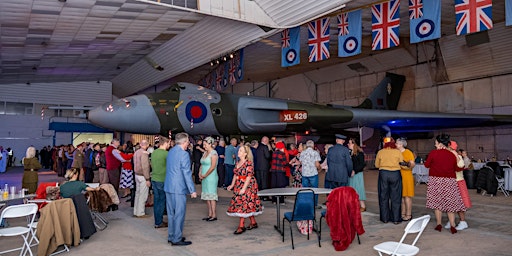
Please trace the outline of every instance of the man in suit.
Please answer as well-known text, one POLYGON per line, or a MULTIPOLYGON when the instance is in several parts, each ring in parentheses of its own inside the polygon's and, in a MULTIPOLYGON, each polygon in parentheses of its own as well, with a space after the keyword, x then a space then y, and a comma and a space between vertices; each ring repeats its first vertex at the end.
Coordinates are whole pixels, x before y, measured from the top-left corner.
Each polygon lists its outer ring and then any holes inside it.
POLYGON ((343 145, 346 139, 346 136, 340 134, 336 134, 336 145, 330 148, 327 155, 327 159, 328 171, 326 174, 326 180, 330 182, 330 188, 333 189, 342 186, 348 186, 348 180, 351 174, 353 169, 353 165, 349 150, 348 148, 343 145))
POLYGON ((258 160, 255 164, 255 172, 256 178, 258 185, 259 190, 268 189, 268 179, 272 154, 270 150, 269 142, 269 138, 266 136, 264 136, 256 149, 256 153, 255 158, 258 160))
POLYGON ((182 235, 186 211, 186 195, 191 193, 191 198, 196 198, 197 196, 192 178, 192 173, 191 169, 190 156, 187 150, 190 143, 188 134, 184 133, 178 133, 175 138, 176 146, 169 151, 166 162, 166 174, 164 184, 164 190, 166 194, 166 204, 168 216, 168 243, 170 243, 174 246, 183 246, 190 245, 192 241, 186 241, 182 235))

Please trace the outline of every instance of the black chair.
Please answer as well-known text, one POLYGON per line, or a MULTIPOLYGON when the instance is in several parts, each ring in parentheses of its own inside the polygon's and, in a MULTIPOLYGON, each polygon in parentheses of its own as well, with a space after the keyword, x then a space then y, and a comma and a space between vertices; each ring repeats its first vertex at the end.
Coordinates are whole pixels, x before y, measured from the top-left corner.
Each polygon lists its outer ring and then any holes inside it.
MULTIPOLYGON (((289 221, 292 246, 292 249, 294 249, 293 231, 291 225, 292 221, 308 221, 308 232, 309 230, 309 220, 313 220, 313 226, 314 228, 316 218, 315 207, 316 204, 314 191, 311 189, 302 189, 297 191, 295 201, 294 208, 293 212, 288 212, 284 213, 282 228, 282 240, 284 243, 284 228, 285 220, 289 221)), ((307 237, 309 241, 309 231, 307 237)), ((320 247, 320 240, 319 245, 320 247)))

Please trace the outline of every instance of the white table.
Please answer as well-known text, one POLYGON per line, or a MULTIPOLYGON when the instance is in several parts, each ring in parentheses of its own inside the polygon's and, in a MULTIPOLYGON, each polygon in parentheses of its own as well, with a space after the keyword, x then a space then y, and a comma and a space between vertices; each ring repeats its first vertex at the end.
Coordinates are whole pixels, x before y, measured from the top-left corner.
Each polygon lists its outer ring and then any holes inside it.
POLYGON ((329 194, 332 190, 333 189, 320 188, 305 187, 301 188, 278 188, 268 189, 262 190, 258 192, 258 196, 262 197, 265 196, 276 196, 277 198, 276 206, 277 218, 276 216, 277 221, 275 226, 274 226, 277 231, 282 235, 283 230, 282 232, 280 229, 280 201, 279 196, 295 196, 297 192, 298 191, 302 189, 309 189, 313 190, 316 195, 321 194, 329 194))
POLYGON ((505 190, 510 191, 512 191, 512 167, 508 166, 504 166, 503 169, 504 173, 505 185, 504 183, 505 189, 505 190))
POLYGON ((15 195, 9 194, 10 195, 6 198, 5 198, 2 196, 0 196, 0 204, 5 203, 9 203, 7 202, 21 199, 28 199, 33 198, 37 195, 33 194, 29 194, 22 196, 19 194, 13 194, 15 195))
POLYGON ((413 168, 412 172, 415 177, 416 180, 416 184, 418 184, 422 182, 424 183, 428 183, 429 173, 429 168, 426 167, 422 164, 416 164, 413 168))

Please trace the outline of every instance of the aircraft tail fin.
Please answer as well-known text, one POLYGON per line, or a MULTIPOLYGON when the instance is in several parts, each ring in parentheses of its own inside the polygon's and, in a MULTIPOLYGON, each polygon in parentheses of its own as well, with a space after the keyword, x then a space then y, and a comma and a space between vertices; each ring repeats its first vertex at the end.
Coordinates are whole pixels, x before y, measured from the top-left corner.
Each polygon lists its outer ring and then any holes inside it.
POLYGON ((373 92, 358 106, 355 108, 376 109, 396 110, 397 108, 402 91, 405 81, 405 76, 400 75, 391 73, 386 73, 386 77, 381 81, 373 92))

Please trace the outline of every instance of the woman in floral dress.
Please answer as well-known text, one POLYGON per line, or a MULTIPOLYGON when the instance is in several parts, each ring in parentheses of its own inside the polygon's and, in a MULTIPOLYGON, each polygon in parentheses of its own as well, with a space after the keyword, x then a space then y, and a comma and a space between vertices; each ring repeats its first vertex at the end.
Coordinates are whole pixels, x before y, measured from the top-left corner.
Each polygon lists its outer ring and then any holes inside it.
POLYGON ((253 156, 250 149, 247 145, 239 147, 238 154, 239 160, 234 169, 234 176, 231 185, 226 188, 229 191, 233 190, 234 194, 227 211, 227 215, 241 218, 240 219, 239 225, 234 234, 240 234, 248 230, 259 228, 254 217, 263 213, 261 202, 257 194, 258 190, 258 186, 254 175, 253 156), (250 225, 246 228, 244 223, 246 218, 250 218, 250 225))
POLYGON ((300 143, 298 147, 298 152, 294 158, 290 161, 290 165, 295 167, 295 171, 293 176, 292 187, 302 187, 302 166, 300 160, 299 161, 300 153, 303 151, 304 147, 303 143, 300 143))

